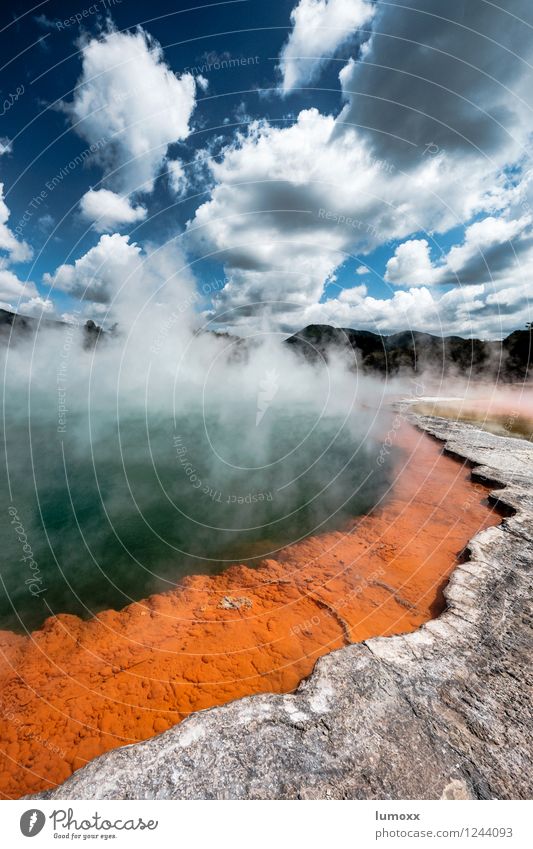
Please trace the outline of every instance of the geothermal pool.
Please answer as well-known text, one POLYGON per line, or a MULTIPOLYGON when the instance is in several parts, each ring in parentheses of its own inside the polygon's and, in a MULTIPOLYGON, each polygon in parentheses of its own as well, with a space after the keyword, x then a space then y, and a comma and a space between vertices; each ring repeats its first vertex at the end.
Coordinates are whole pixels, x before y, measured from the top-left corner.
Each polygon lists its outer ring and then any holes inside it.
MULTIPOLYGON (((8 799, 54 786, 95 756, 111 748, 147 738, 171 727, 190 713, 258 692, 291 692, 312 669, 317 657, 344 645, 378 635, 410 632, 443 610, 443 587, 468 541, 477 531, 501 520, 489 506, 486 488, 471 481, 468 467, 442 454, 442 446, 402 421, 390 431, 395 448, 386 464, 380 465, 372 451, 363 455, 359 471, 350 470, 348 483, 335 492, 334 507, 342 507, 330 528, 331 510, 308 512, 307 537, 289 543, 251 565, 234 565, 212 574, 192 574, 172 579, 172 588, 116 610, 105 610, 85 620, 66 611, 49 618, 29 636, 7 630, 0 633, 0 732, 6 744, 0 760, 0 793, 8 799), (371 489, 359 486, 368 469, 380 469, 371 489), (356 498, 343 504, 343 496, 353 492, 354 479, 358 485, 356 498), (348 520, 344 514, 347 507, 355 512, 348 520)), ((342 468, 347 444, 329 457, 329 481, 335 461, 342 468)), ((254 537, 248 543, 270 549, 273 538, 254 537)), ((250 491, 257 489, 255 472, 245 471, 250 491)), ((307 504, 309 492, 305 486, 293 490, 303 495, 302 508, 307 504)), ((298 435, 297 431, 288 436, 284 451, 298 435)), ((205 536, 216 552, 216 536, 205 536)), ((165 448, 160 470, 170 460, 165 448)), ((193 436, 187 432, 183 442, 195 444, 193 436)), ((250 503, 244 515, 251 517, 250 503)))
POLYGON ((257 406, 240 405, 218 417, 200 409, 181 416, 119 416, 115 419, 95 413, 88 419, 71 414, 64 432, 40 413, 21 423, 20 416, 6 419, 6 459, 11 495, 4 491, 3 515, 9 517, 3 536, 2 585, 0 589, 0 628, 22 633, 40 626, 49 615, 69 613, 86 618, 108 608, 119 609, 154 592, 172 589, 187 575, 219 572, 235 561, 251 565, 310 535, 342 527, 348 518, 367 513, 387 491, 394 451, 378 462, 379 444, 371 429, 372 416, 350 415, 319 415, 305 406, 271 410, 258 423, 257 406))

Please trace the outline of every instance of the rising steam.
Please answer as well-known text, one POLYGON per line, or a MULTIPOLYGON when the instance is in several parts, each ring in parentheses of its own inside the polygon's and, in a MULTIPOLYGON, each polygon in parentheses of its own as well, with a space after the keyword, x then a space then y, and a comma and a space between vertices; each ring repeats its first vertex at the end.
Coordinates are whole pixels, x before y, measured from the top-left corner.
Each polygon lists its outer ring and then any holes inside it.
POLYGON ((3 512, 14 525, 9 509, 15 509, 18 534, 9 530, 2 615, 3 626, 30 628, 52 613, 75 612, 85 616, 108 606, 120 607, 153 591, 173 587, 185 573, 217 570, 235 561, 254 563, 307 534, 320 532, 372 507, 386 489, 390 464, 377 463, 385 385, 359 374, 354 360, 333 356, 326 367, 313 365, 291 351, 280 334, 258 333, 246 340, 213 333, 199 318, 199 300, 192 279, 174 248, 150 251, 117 282, 104 320, 108 328, 118 319, 118 328, 101 336, 96 346, 88 345, 81 325, 41 326, 34 338, 12 338, 4 353, 4 408, 5 464, 10 493, 3 512), (21 538, 30 546, 33 571, 22 557, 21 538))

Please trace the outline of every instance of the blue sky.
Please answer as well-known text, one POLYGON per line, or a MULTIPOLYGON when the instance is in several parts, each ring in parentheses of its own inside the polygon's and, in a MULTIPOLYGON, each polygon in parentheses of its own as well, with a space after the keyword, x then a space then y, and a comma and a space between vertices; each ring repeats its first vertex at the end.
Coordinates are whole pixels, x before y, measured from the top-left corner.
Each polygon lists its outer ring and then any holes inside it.
POLYGON ((388 333, 405 328, 498 338, 529 321, 533 241, 530 194, 532 15, 525 0, 511 0, 503 11, 484 0, 382 4, 369 0, 247 0, 206 5, 174 2, 50 2, 13 4, 3 9, 0 34, 3 60, 0 111, 0 178, 4 185, 2 230, 0 234, 0 303, 8 309, 60 318, 75 311, 102 321, 124 320, 122 283, 141 260, 151 280, 154 250, 201 288, 208 281, 224 281, 213 297, 198 301, 199 315, 213 326, 243 334, 265 326, 288 332, 315 321, 388 333))

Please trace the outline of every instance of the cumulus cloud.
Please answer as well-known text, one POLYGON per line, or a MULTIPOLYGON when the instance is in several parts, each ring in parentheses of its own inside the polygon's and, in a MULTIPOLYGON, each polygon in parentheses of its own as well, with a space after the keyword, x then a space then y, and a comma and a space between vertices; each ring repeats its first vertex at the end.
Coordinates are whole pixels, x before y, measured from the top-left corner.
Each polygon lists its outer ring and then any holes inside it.
POLYGON ((347 42, 357 32, 358 28, 368 24, 375 12, 374 0, 301 0, 291 13, 292 30, 281 52, 279 68, 282 74, 282 92, 287 94, 297 87, 313 82, 318 76, 322 68, 341 46, 347 42))
POLYGON ((452 247, 446 256, 441 275, 441 282, 457 282, 463 284, 474 284, 484 280, 497 280, 510 274, 517 274, 519 268, 527 258, 533 246, 533 234, 531 229, 532 217, 528 214, 516 219, 490 216, 474 223, 466 228, 463 243, 452 247))
POLYGON ((37 295, 37 291, 33 282, 29 281, 22 281, 10 270, 0 267, 0 301, 4 309, 17 310, 17 303, 20 299, 35 295, 37 295))
POLYGON ((339 252, 344 244, 342 227, 330 228, 319 218, 320 195, 314 196, 310 172, 314 153, 322 150, 333 126, 333 120, 312 110, 301 114, 297 123, 284 132, 264 123, 253 123, 247 135, 240 135, 235 143, 227 148, 221 160, 209 163, 216 184, 209 201, 201 206, 189 226, 189 234, 196 249, 206 254, 213 253, 224 263, 229 281, 219 300, 219 307, 242 308, 251 303, 262 303, 276 309, 276 303, 293 301, 302 303, 320 297, 324 282, 339 262, 339 252))
POLYGON ((522 22, 530 17, 530 0, 510 0, 504 6, 479 0, 428 0, 423 5, 417 0, 406 0, 400 4, 378 4, 373 34, 360 61, 351 62, 340 77, 348 103, 339 119, 340 124, 355 122, 371 141, 378 155, 408 166, 426 152, 476 157, 492 166, 517 157, 522 150, 530 128, 533 97, 528 68, 533 59, 533 43, 528 25, 522 22))
POLYGON ((394 255, 387 263, 385 280, 396 285, 405 286, 458 284, 462 285, 477 284, 481 282, 494 283, 502 279, 508 279, 511 275, 520 283, 525 267, 530 273, 533 253, 533 234, 531 229, 532 217, 528 214, 518 219, 489 216, 473 223, 465 229, 463 243, 453 246, 435 265, 431 260, 429 242, 425 239, 415 239, 404 242, 396 250, 394 255))
POLYGON ((93 229, 99 232, 108 231, 125 224, 132 224, 145 219, 147 214, 146 208, 141 205, 133 206, 129 199, 107 189, 94 190, 90 189, 82 198, 80 202, 80 210, 83 217, 92 222, 93 229))
POLYGON ((10 211, 4 199, 4 185, 0 182, 0 251, 4 251, 6 255, 3 262, 24 262, 31 259, 33 252, 27 242, 19 240, 8 226, 7 223, 10 216, 10 211))
MULTIPOLYGON (((337 327, 354 328, 387 334, 409 329, 444 335, 458 334, 465 337, 500 338, 525 322, 528 316, 526 294, 522 287, 515 287, 516 298, 500 303, 488 293, 484 284, 464 288, 456 287, 445 292, 424 286, 395 291, 392 297, 376 297, 369 295, 366 286, 356 286, 350 289, 343 289, 337 297, 303 306, 295 305, 291 311, 286 311, 278 320, 277 328, 291 334, 309 324, 330 324, 337 327)), ((261 330, 265 328, 260 316, 252 313, 242 319, 242 326, 249 332, 254 329, 261 330)), ((241 324, 236 320, 237 330, 241 324)))
POLYGON ((82 48, 82 75, 78 82, 72 103, 67 107, 75 130, 91 144, 100 144, 103 138, 107 142, 96 153, 111 188, 123 194, 153 191, 155 178, 162 168, 169 144, 186 138, 190 133, 189 123, 195 104, 195 82, 191 73, 177 77, 165 63, 161 46, 140 27, 134 33, 108 32, 101 37, 88 40, 82 48))
MULTIPOLYGON (((444 231, 456 226, 486 205, 496 176, 484 169, 483 173, 444 158, 420 157, 416 171, 406 173, 375 157, 368 142, 352 127, 337 135, 335 118, 312 109, 301 112, 293 126, 278 128, 266 122, 253 122, 247 133, 241 133, 210 166, 214 186, 209 200, 198 209, 188 229, 195 248, 222 261, 229 282, 216 300, 215 308, 221 312, 239 309, 243 315, 264 311, 283 313, 289 305, 307 305, 320 301, 325 284, 347 259, 364 256, 390 240, 402 240, 423 229, 444 231)), ((390 276, 400 281, 411 246, 404 248, 402 270, 390 268, 390 276)), ((423 277, 412 256, 410 270, 417 273, 416 286, 434 282, 423 277)), ((434 272, 427 256, 424 271, 433 277, 434 272)), ((423 256, 423 243, 413 246, 423 256)))
MULTIPOLYGON (((445 326, 470 333, 468 315, 475 315, 483 331, 498 335, 502 317, 501 290, 521 289, 530 270, 531 212, 533 205, 528 169, 531 165, 527 143, 533 103, 527 62, 533 61, 533 44, 518 17, 526 10, 525 0, 511 0, 504 10, 481 1, 431 0, 423 10, 409 0, 405 3, 371 6, 373 33, 339 74, 344 104, 336 117, 311 109, 302 111, 291 126, 275 126, 266 121, 255 121, 210 163, 212 194, 188 224, 188 234, 195 248, 223 263, 228 282, 213 304, 215 319, 225 323, 233 311, 233 327, 265 320, 291 330, 311 315, 349 316, 352 326, 361 324, 358 304, 384 329, 392 329, 419 305, 429 327, 445 326), (402 241, 387 264, 384 281, 407 290, 382 301, 360 291, 330 301, 327 295, 345 260, 358 260, 362 271, 373 249, 402 241), (446 255, 431 257, 434 237, 463 227, 464 236, 446 255)), ((321 60, 298 62, 297 57, 326 55, 324 45, 334 8, 347 25, 336 33, 353 33, 344 16, 348 4, 300 2, 293 12, 293 31, 279 58, 286 92, 319 72, 321 60), (313 44, 316 23, 318 48, 304 50, 313 44)), ((521 323, 530 306, 514 294, 504 322, 521 323)))
POLYGON ((61 264, 53 274, 45 274, 42 280, 45 284, 68 293, 79 298, 108 304, 116 294, 120 286, 127 284, 129 276, 134 273, 138 266, 141 249, 137 244, 129 242, 129 237, 118 234, 108 235, 102 235, 97 245, 72 264, 61 264))
POLYGON ((45 274, 42 281, 52 289, 61 290, 85 302, 82 308, 85 314, 97 315, 108 320, 118 320, 122 326, 129 326, 150 304, 164 310, 175 309, 177 304, 193 306, 195 302, 195 281, 180 249, 173 240, 162 246, 147 245, 143 248, 131 241, 129 236, 116 233, 102 235, 97 244, 74 262, 60 265, 53 274, 45 274))
POLYGON ((526 215, 519 219, 487 217, 467 227, 462 244, 455 245, 435 265, 431 261, 428 240, 409 240, 400 245, 387 265, 386 279, 395 285, 407 287, 407 291, 396 291, 392 297, 379 299, 369 295, 365 287, 358 286, 341 292, 338 297, 309 307, 298 317, 303 323, 326 322, 389 333, 407 328, 429 331, 444 335, 457 334, 469 337, 499 338, 532 320, 533 308, 531 282, 533 274, 533 236, 530 217, 526 215))
MULTIPOLYGON (((373 23, 373 34, 339 73, 344 103, 336 117, 310 108, 299 113, 292 125, 253 121, 228 144, 217 138, 216 155, 206 160, 211 193, 187 225, 187 243, 198 254, 223 263, 228 285, 212 300, 215 320, 234 327, 265 322, 290 330, 316 319, 389 331, 406 326, 471 334, 473 317, 480 331, 493 335, 513 321, 520 324, 529 309, 527 291, 533 256, 527 141, 533 104, 526 63, 533 60, 533 44, 517 18, 525 9, 525 0, 511 0, 505 10, 478 0, 429 0, 423 10, 410 0, 399 5, 350 0, 301 0, 292 13, 293 28, 279 58, 285 93, 316 78, 324 61, 365 24, 373 23), (363 285, 329 299, 330 286, 347 260, 357 260, 362 274, 372 250, 391 243, 396 247, 386 266, 385 281, 400 289, 387 299, 374 298, 363 285), (465 235, 444 255, 432 258, 432 236, 463 226, 465 235)), ((187 182, 181 161, 168 159, 168 144, 188 136, 197 83, 189 73, 179 78, 164 64, 161 48, 141 28, 134 33, 109 32, 83 45, 83 72, 70 111, 75 128, 92 144, 106 136, 108 144, 96 152, 105 173, 105 189, 89 191, 81 201, 82 213, 102 232, 144 219, 147 210, 130 199, 137 192, 153 190, 155 178, 163 170, 176 197, 183 197, 187 182)), ((156 256, 116 234, 101 237, 98 245, 74 263, 60 266, 48 282, 106 307, 122 291, 142 293, 142 281, 156 256)), ((161 272, 153 273, 152 285, 160 285, 161 272)))
POLYGON ((459 334, 468 337, 500 337, 516 326, 516 316, 501 316, 497 310, 491 310, 489 315, 485 316, 484 286, 479 286, 466 289, 456 288, 444 293, 440 293, 423 286, 395 292, 391 298, 374 298, 359 291, 356 296, 350 296, 350 289, 335 299, 309 307, 301 317, 304 323, 330 323, 340 326, 366 329, 387 334, 407 329, 431 332, 441 335, 459 334))
POLYGON ((22 314, 36 317, 45 316, 50 317, 55 313, 55 308, 52 300, 48 298, 43 298, 40 296, 36 296, 26 301, 21 303, 18 311, 22 314))
POLYGON ((425 239, 413 239, 403 243, 397 248, 393 257, 388 261, 385 276, 385 280, 399 285, 426 286, 438 281, 439 277, 439 271, 433 265, 431 260, 429 242, 425 239))
POLYGON ((13 263, 26 262, 32 258, 33 250, 27 242, 18 239, 7 223, 10 215, 10 211, 4 199, 4 186, 0 182, 0 307, 7 310, 22 313, 31 311, 34 306, 33 301, 23 301, 28 298, 38 299, 38 293, 33 281, 22 281, 9 267, 13 263))

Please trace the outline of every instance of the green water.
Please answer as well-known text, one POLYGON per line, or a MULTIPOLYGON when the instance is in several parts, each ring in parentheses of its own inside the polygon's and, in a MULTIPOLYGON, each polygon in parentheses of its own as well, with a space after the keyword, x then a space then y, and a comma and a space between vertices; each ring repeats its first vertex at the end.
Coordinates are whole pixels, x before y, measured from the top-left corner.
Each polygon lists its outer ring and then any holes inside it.
POLYGON ((387 489, 389 469, 376 463, 378 448, 367 434, 335 417, 319 419, 304 411, 269 411, 268 420, 256 427, 254 411, 239 411, 220 419, 191 414, 175 421, 169 416, 132 416, 115 421, 70 417, 65 433, 57 432, 57 421, 45 422, 32 417, 31 426, 19 415, 6 423, 5 436, 11 498, 8 488, 3 488, 2 556, 0 598, 0 627, 20 631, 37 628, 48 615, 72 612, 85 618, 105 608, 120 608, 153 592, 171 589, 186 574, 217 572, 236 561, 254 564, 285 546, 310 534, 343 526, 348 517, 369 511, 387 489))

